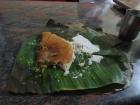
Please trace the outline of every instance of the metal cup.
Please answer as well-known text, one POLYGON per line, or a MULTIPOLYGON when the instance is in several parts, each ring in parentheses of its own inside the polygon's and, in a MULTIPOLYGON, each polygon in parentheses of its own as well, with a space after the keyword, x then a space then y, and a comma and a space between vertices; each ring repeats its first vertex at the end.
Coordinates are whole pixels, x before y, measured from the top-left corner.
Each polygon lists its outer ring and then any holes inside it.
POLYGON ((138 10, 128 9, 126 12, 126 13, 122 21, 119 33, 119 39, 125 41, 133 41, 131 40, 135 39, 139 32, 140 28, 140 11, 138 10))

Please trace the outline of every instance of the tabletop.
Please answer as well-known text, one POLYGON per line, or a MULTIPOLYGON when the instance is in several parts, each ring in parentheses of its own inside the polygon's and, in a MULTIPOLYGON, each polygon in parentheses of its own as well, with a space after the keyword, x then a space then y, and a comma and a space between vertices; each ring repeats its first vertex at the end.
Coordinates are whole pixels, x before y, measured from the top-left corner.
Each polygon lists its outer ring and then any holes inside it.
POLYGON ((4 91, 7 78, 11 71, 11 69, 15 59, 15 56, 22 42, 26 39, 28 35, 36 33, 40 33, 44 28, 49 18, 53 19, 62 23, 75 23, 82 22, 92 28, 97 29, 101 28, 106 33, 115 34, 113 35, 118 35, 118 29, 117 24, 120 22, 123 15, 118 12, 112 8, 111 4, 103 4, 98 2, 97 4, 93 3, 78 3, 68 2, 70 3, 62 2, 38 2, 32 1, 28 2, 16 1, 11 2, 9 1, 4 1, 0 3, 0 60, 0 75, 0 104, 3 105, 72 105, 109 105, 113 104, 114 105, 131 105, 139 103, 140 93, 140 78, 139 80, 140 72, 140 60, 138 60, 140 51, 139 52, 138 46, 140 46, 139 40, 140 38, 138 37, 133 41, 132 48, 129 54, 133 55, 132 60, 133 58, 133 68, 134 74, 130 86, 124 90, 116 93, 110 94, 106 94, 98 95, 94 93, 72 94, 64 94, 60 93, 44 95, 34 95, 30 94, 24 95, 17 94, 15 95, 8 93, 4 91), (96 11, 95 13, 95 9, 97 9, 96 11))

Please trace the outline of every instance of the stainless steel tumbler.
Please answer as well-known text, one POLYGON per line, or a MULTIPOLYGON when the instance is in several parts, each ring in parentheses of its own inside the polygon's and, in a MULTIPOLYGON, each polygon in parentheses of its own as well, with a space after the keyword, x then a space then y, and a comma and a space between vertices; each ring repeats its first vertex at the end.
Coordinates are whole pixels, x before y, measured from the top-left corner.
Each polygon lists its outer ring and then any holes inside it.
POLYGON ((122 21, 119 33, 119 39, 125 41, 133 41, 131 40, 135 39, 139 32, 140 28, 140 11, 138 10, 128 9, 126 12, 126 13, 122 21))

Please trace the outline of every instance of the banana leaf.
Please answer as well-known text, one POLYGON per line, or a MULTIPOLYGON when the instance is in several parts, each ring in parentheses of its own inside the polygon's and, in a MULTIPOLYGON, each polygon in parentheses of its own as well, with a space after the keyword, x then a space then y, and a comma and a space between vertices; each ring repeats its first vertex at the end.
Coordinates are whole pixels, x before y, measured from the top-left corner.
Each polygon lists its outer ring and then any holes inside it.
MULTIPOLYGON (((116 84, 122 88, 128 85, 130 80, 131 74, 128 61, 126 56, 125 53, 116 48, 112 47, 112 46, 116 44, 118 40, 115 36, 102 33, 99 33, 89 28, 83 28, 80 23, 80 25, 69 25, 69 28, 65 29, 61 28, 47 28, 47 31, 50 31, 65 38, 69 40, 77 33, 79 33, 90 40, 92 43, 97 44, 100 46, 101 51, 97 53, 96 54, 104 56, 104 59, 100 62, 102 63, 95 63, 95 62, 91 65, 87 65, 83 67, 78 66, 78 61, 83 59, 81 59, 80 55, 76 55, 76 59, 75 60, 72 64, 70 70, 70 74, 66 76, 64 76, 64 72, 61 68, 57 67, 55 67, 41 68, 36 65, 36 51, 39 40, 40 35, 32 35, 27 38, 22 44, 20 49, 17 55, 16 59, 11 75, 10 74, 8 85, 9 91, 17 93, 50 93, 62 91, 84 90, 90 89, 92 90, 111 85, 116 84)), ((84 58, 84 60, 87 61, 87 57, 85 53, 84 58)))

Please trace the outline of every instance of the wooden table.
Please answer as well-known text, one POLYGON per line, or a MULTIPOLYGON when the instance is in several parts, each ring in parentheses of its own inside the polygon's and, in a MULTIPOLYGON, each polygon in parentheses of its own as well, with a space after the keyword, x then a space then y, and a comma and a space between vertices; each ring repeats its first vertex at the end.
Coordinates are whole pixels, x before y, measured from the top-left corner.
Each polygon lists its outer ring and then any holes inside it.
MULTIPOLYGON (((0 92, 0 105, 112 105, 110 104, 117 105, 124 105, 128 104, 131 105, 135 103, 139 102, 140 88, 140 78, 139 80, 140 73, 139 68, 140 70, 140 62, 134 63, 134 74, 130 87, 120 92, 116 93, 98 95, 94 93, 70 94, 63 94, 61 93, 45 95, 33 95, 29 94, 25 95, 14 95, 6 92, 5 89, 7 79, 8 75, 11 71, 12 66, 14 62, 17 52, 23 40, 27 38, 30 35, 36 33, 40 33, 44 28, 46 24, 47 20, 51 18, 57 21, 64 23, 80 22, 87 23, 84 21, 92 21, 94 25, 98 21, 100 25, 103 29, 103 31, 109 33, 117 35, 117 30, 116 25, 121 19, 121 15, 117 12, 114 10, 109 9, 106 13, 101 15, 96 16, 92 14, 90 16, 83 19, 84 18, 80 16, 86 16, 82 13, 84 12, 85 14, 91 11, 93 12, 93 7, 94 9, 95 4, 87 4, 89 3, 84 4, 72 3, 73 2, 67 3, 53 2, 28 2, 14 1, 12 2, 8 1, 4 1, 0 3, 0 92), (99 20, 96 18, 99 16, 99 20)), ((140 45, 139 40, 135 40, 134 47, 132 48, 139 49, 135 45, 139 46, 140 45)), ((134 51, 132 54, 136 55, 135 54, 134 51)), ((136 51, 139 52, 139 50, 136 51)), ((101 13, 103 12, 98 12, 101 13)))

